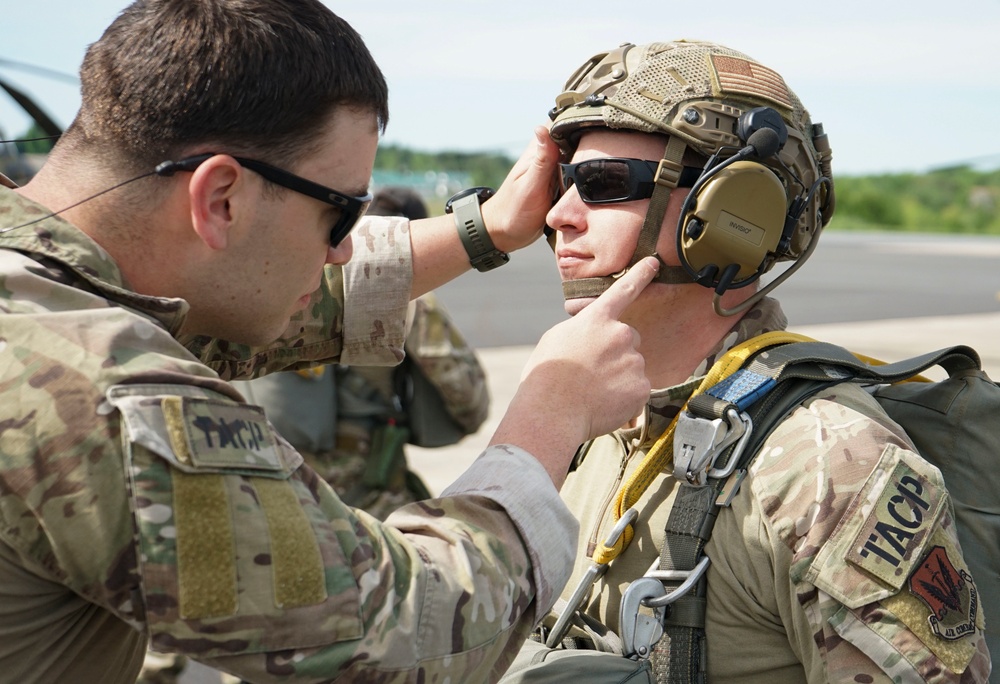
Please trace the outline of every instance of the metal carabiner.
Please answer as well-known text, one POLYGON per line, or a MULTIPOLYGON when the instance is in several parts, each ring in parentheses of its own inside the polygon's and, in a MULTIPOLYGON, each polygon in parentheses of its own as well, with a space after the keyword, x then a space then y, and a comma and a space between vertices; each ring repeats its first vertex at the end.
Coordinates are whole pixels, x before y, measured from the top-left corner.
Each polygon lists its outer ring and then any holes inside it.
MULTIPOLYGON (((593 561, 580 580, 569 599, 565 608, 553 627, 545 643, 548 648, 555 648, 561 641, 568 629, 572 614, 579 610, 594 584, 606 573, 610 563, 597 564, 593 561)), ((605 546, 613 546, 623 534, 625 529, 637 519, 638 515, 637 509, 629 508, 616 523, 605 541, 605 546)))
POLYGON ((662 606, 652 607, 652 615, 641 612, 641 607, 651 605, 651 601, 665 596, 666 590, 661 581, 650 577, 642 577, 630 583, 623 594, 619 614, 619 620, 623 653, 625 657, 649 658, 653 648, 663 635, 663 625, 666 609, 662 606))
POLYGON ((748 414, 739 412, 732 408, 727 411, 726 416, 731 425, 742 425, 741 429, 732 431, 719 447, 719 455, 736 440, 736 444, 725 466, 721 468, 715 468, 717 457, 713 459, 711 466, 708 470, 707 477, 715 479, 721 479, 729 476, 736 467, 753 432, 753 422, 748 414))
POLYGON ((752 431, 752 422, 748 415, 731 408, 725 412, 724 417, 711 420, 696 416, 688 411, 680 414, 674 435, 674 476, 695 486, 706 486, 708 477, 718 478, 727 477, 735 467, 752 431), (725 468, 715 468, 715 462, 725 449, 739 441, 725 468))
POLYGON ((709 556, 704 556, 692 570, 658 570, 651 568, 645 576, 662 582, 675 581, 683 581, 680 585, 662 596, 644 601, 644 605, 654 608, 666 606, 678 600, 688 593, 694 587, 704 574, 711 562, 709 556))

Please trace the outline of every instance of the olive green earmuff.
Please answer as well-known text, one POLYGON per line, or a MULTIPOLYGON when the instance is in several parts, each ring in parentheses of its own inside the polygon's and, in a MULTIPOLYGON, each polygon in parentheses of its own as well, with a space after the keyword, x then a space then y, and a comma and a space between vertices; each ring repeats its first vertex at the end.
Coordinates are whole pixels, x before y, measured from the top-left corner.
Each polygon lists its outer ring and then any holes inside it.
POLYGON ((742 287, 753 282, 771 266, 782 250, 782 241, 787 242, 786 230, 794 227, 786 218, 790 204, 785 187, 777 173, 762 162, 775 156, 789 138, 787 128, 779 113, 769 107, 758 107, 742 114, 737 123, 737 134, 745 146, 721 162, 717 153, 710 159, 682 206, 677 228, 677 249, 681 265, 698 284, 716 289, 719 295, 727 289, 742 287))

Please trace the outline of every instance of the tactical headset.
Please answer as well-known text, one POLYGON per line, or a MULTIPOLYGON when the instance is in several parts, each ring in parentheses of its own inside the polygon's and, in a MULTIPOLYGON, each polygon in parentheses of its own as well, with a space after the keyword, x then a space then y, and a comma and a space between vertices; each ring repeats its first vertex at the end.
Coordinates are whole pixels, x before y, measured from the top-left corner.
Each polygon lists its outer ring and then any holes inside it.
POLYGON ((780 160, 776 156, 788 140, 788 128, 778 112, 770 107, 758 107, 741 114, 737 120, 736 133, 744 146, 721 162, 718 157, 734 149, 722 147, 710 159, 682 205, 676 231, 677 251, 681 266, 694 282, 713 289, 720 297, 727 289, 744 287, 756 281, 777 261, 783 258, 795 259, 795 264, 755 297, 756 301, 783 281, 802 265, 818 242, 814 234, 806 251, 797 258, 792 255, 792 240, 803 213, 820 187, 827 188, 826 197, 832 197, 832 182, 825 176, 820 177, 807 189, 788 167, 783 168, 799 187, 786 187, 782 177, 764 160, 780 160))
MULTIPOLYGON (((686 168, 681 164, 688 147, 708 158, 680 209, 675 239, 680 266, 662 265, 655 282, 678 284, 693 282, 715 290, 715 311, 728 316, 748 308, 798 269, 816 246, 818 233, 832 216, 833 204, 829 142, 820 124, 812 125, 804 108, 779 75, 738 52, 711 43, 680 41, 636 46, 629 44, 594 56, 572 75, 552 112, 552 137, 569 155, 579 134, 591 126, 668 134, 667 146, 657 170, 649 208, 629 267, 654 252, 672 188, 680 186, 686 168), (729 310, 721 308, 720 299, 726 290, 750 285, 779 261, 795 261, 791 267, 741 305, 729 310)), ((609 276, 565 281, 564 298, 599 296, 621 273, 609 276)))

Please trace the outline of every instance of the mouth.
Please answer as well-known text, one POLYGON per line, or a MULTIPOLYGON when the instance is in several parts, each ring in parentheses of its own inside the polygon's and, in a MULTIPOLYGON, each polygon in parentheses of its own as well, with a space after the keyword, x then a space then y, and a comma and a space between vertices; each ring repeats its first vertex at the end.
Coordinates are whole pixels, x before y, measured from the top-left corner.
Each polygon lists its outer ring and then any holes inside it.
POLYGON ((572 276, 582 267, 594 260, 594 256, 567 249, 561 249, 556 252, 557 267, 560 273, 564 278, 572 276))

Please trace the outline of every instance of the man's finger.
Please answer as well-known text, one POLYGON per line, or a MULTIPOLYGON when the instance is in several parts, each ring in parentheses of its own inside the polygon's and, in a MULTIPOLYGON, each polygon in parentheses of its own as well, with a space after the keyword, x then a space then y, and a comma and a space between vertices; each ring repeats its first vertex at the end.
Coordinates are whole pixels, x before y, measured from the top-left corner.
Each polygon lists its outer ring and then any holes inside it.
POLYGON ((592 304, 587 309, 595 307, 617 320, 627 308, 653 279, 659 270, 659 261, 654 257, 645 257, 620 278, 592 304))

